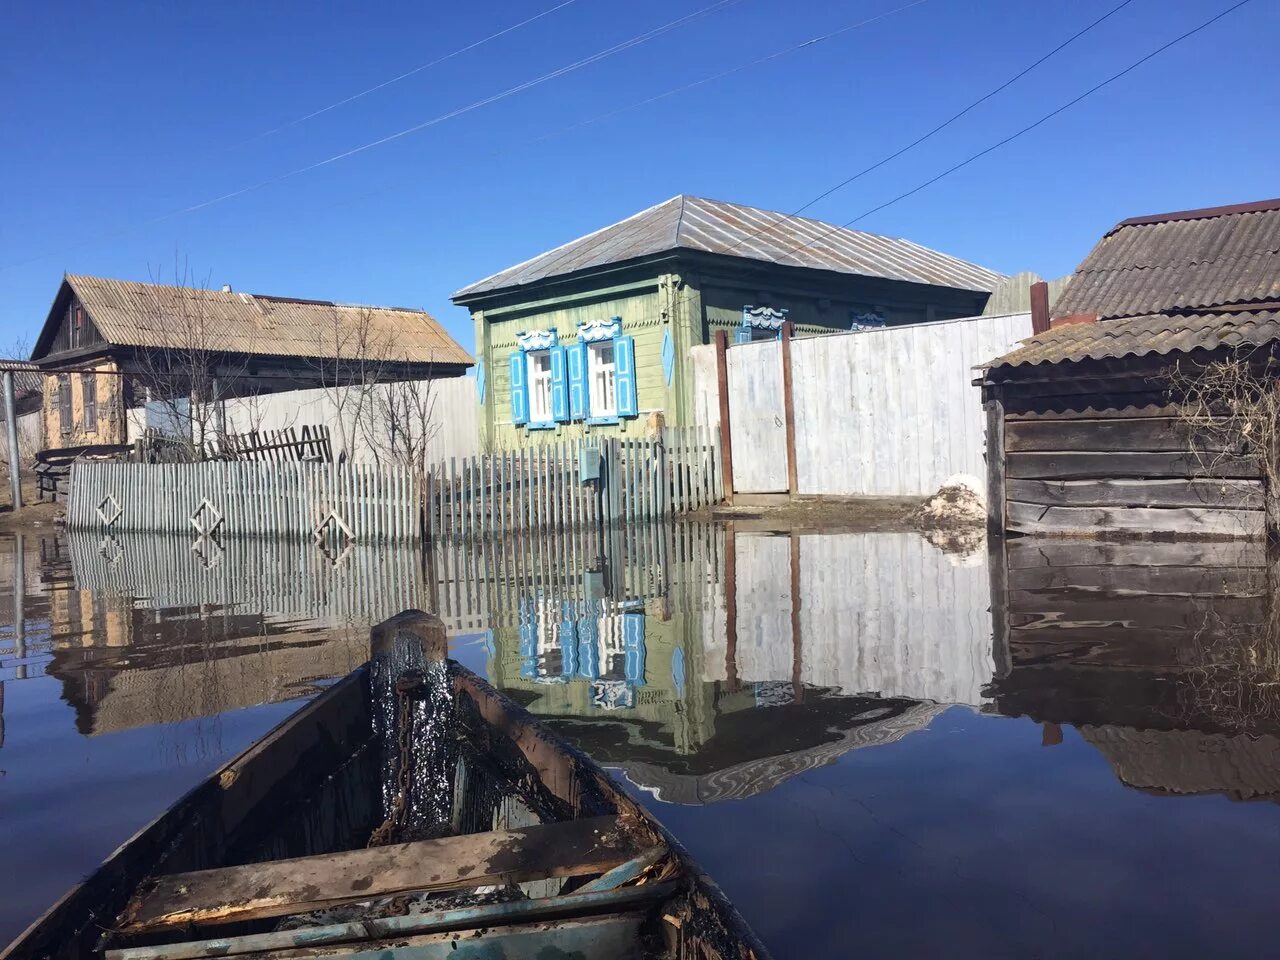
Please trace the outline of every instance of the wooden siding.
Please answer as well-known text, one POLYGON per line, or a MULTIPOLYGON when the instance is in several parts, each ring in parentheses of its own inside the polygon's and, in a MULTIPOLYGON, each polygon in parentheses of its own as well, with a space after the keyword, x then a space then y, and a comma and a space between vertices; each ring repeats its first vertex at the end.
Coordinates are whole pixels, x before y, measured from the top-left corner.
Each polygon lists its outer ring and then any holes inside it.
POLYGON ((664 326, 663 313, 668 297, 667 278, 655 278, 652 285, 605 299, 595 298, 554 302, 532 310, 514 311, 480 319, 478 354, 484 358, 486 391, 481 420, 481 446, 496 450, 535 445, 590 435, 643 435, 649 415, 660 411, 668 423, 678 424, 681 420, 675 408, 676 389, 667 386, 661 359, 664 326), (533 430, 513 425, 511 416, 509 355, 517 349, 517 332, 555 328, 563 346, 577 341, 577 324, 620 316, 623 334, 634 338, 639 417, 624 421, 618 426, 586 425, 580 422, 558 424, 555 429, 533 430))
POLYGON ((45 448, 52 449, 90 444, 115 444, 125 442, 123 411, 123 379, 114 372, 118 369, 114 362, 101 361, 92 368, 102 373, 71 373, 60 376, 52 375, 44 379, 43 409, 45 448), (69 431, 63 431, 61 417, 62 391, 64 383, 69 386, 71 394, 71 422, 69 431), (94 379, 96 415, 90 423, 85 421, 85 386, 90 378, 94 379))
POLYGON ((1022 533, 1080 535, 1157 533, 1245 538, 1262 534, 1264 523, 1264 494, 1260 468, 1255 460, 1226 450, 1220 438, 1192 431, 1165 408, 1147 407, 1146 412, 1132 407, 1121 411, 1125 417, 1092 410, 1092 415, 1022 413, 1005 419, 1003 491, 1008 529, 1022 533))
POLYGON ((70 296, 66 308, 59 314, 58 325, 45 356, 81 350, 106 343, 86 309, 76 296, 70 296))

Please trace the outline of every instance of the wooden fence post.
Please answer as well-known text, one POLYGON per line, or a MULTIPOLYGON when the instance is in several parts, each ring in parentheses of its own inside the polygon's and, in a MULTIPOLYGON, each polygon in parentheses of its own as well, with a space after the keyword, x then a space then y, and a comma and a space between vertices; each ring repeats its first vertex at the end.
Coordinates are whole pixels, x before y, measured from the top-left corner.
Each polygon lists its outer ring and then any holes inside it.
POLYGON ((787 465, 788 489, 790 497, 795 498, 798 492, 796 441, 791 344, 793 332, 793 323, 788 320, 783 322, 780 333, 783 395, 785 426, 785 438, 787 465))
POLYGON ((715 342, 718 398, 719 402, 721 446, 724 498, 727 504, 732 505, 734 498, 732 452, 730 425, 730 409, 727 364, 727 331, 717 330, 715 336, 715 342))

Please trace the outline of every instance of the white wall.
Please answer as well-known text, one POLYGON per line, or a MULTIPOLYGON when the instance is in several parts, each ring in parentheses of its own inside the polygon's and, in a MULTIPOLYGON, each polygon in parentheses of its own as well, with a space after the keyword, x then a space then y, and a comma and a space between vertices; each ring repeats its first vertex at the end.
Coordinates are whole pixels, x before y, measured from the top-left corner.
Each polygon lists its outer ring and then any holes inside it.
MULTIPOLYGON (((325 425, 330 428, 335 459, 345 447, 350 458, 357 463, 374 462, 374 450, 353 426, 354 388, 325 389, 317 388, 227 401, 227 427, 232 433, 325 425)), ((428 443, 427 463, 437 463, 452 457, 470 456, 479 452, 478 409, 475 381, 471 376, 418 382, 421 389, 430 391, 433 435, 428 443)), ((371 389, 385 393, 398 387, 391 385, 380 385, 371 389)))
MULTIPOLYGON (((19 454, 23 461, 20 465, 24 467, 31 466, 36 452, 41 448, 41 410, 36 410, 17 416, 18 431, 19 454)), ((0 418, 0 465, 5 469, 7 478, 8 458, 8 423, 0 418)))
MULTIPOLYGON (((984 476, 985 421, 974 367, 1002 354, 1031 333, 1030 313, 986 316, 799 339, 792 343, 793 378, 799 493, 811 495, 924 495, 932 492, 955 472, 984 476)), ((717 428, 719 419, 713 346, 694 347, 694 409, 701 425, 717 428)), ((738 430, 734 427, 734 489, 754 493, 753 483, 770 468, 760 460, 777 460, 772 443, 737 442, 738 430)), ((730 364, 730 406, 736 411, 761 389, 746 364, 730 364)), ((760 350, 757 343, 729 347, 730 352, 760 350)))
MULTIPOLYGON (((989 581, 985 555, 964 559, 944 553, 915 533, 805 535, 799 538, 799 628, 802 683, 854 693, 866 693, 958 704, 980 705, 994 671, 989 581)), ((736 539, 737 675, 742 682, 792 681, 794 665, 791 619, 790 537, 740 534, 736 539)), ((706 681, 727 679, 724 598, 716 596, 716 608, 704 637, 706 681)))

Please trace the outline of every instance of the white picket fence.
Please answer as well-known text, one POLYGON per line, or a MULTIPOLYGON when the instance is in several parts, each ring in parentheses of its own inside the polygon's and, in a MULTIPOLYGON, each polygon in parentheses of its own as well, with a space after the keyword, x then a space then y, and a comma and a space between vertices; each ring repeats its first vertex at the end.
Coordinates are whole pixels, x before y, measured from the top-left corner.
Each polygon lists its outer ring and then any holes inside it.
POLYGON ((66 524, 72 530, 166 532, 205 535, 317 539, 332 543, 418 540, 422 535, 420 485, 416 474, 405 468, 359 464, 216 462, 176 464, 146 464, 88 461, 72 465, 66 524))

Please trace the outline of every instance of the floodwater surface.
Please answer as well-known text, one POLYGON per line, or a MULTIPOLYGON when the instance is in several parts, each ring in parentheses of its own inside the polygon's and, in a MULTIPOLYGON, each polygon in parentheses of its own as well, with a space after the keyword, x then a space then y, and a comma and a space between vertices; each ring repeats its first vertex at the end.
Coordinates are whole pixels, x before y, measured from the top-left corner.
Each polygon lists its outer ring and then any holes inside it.
POLYGON ((948 554, 915 534, 756 535, 688 524, 597 543, 573 536, 517 545, 439 546, 428 556, 386 548, 325 552, 309 545, 55 536, 0 539, 0 828, 0 941, 8 940, 121 843, 198 782, 367 656, 369 624, 410 607, 439 611, 449 628, 454 656, 590 752, 660 818, 722 887, 777 956, 1107 957, 1262 956, 1274 949, 1274 867, 1280 856, 1280 645, 1261 548, 1226 544, 1111 545, 1014 541, 987 554, 948 554))

